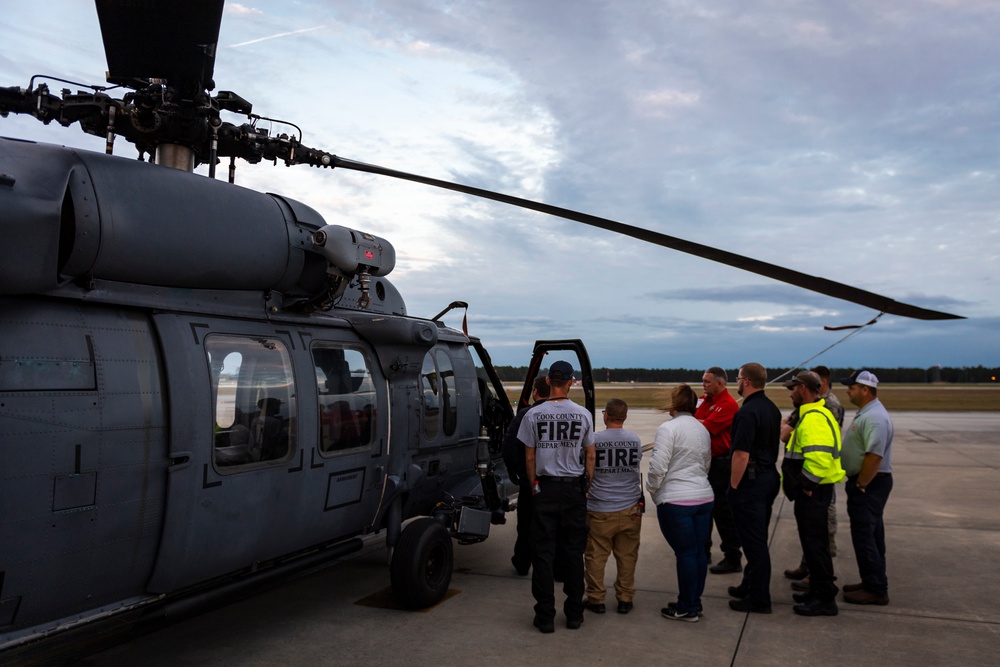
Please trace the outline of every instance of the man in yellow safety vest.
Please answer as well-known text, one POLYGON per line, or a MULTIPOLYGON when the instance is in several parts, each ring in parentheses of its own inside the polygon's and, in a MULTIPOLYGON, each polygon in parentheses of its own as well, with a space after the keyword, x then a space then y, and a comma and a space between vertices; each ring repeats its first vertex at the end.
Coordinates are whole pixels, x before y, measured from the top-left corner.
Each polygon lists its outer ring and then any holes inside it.
POLYGON ((821 382, 817 373, 804 370, 784 385, 792 391, 792 403, 798 409, 799 419, 794 429, 783 425, 782 440, 788 439, 782 468, 784 493, 794 504, 794 512, 801 546, 810 574, 810 586, 807 592, 792 594, 797 604, 792 608, 795 613, 806 616, 836 615, 838 610, 835 598, 839 589, 834 583, 835 579, 827 528, 828 509, 833 497, 834 485, 846 478, 841 463, 841 439, 837 421, 820 396, 821 382))

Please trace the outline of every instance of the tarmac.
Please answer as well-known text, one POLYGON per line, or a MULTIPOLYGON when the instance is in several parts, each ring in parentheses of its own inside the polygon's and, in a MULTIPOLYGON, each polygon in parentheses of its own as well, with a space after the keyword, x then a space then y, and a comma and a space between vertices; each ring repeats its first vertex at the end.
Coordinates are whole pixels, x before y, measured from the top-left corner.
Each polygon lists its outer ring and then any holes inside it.
MULTIPOLYGON (((394 608, 388 595, 389 577, 382 537, 356 556, 286 582, 253 597, 201 615, 78 661, 84 665, 385 665, 665 665, 791 666, 796 665, 1000 665, 1000 413, 894 413, 894 487, 885 512, 890 604, 882 607, 850 605, 838 597, 838 617, 803 618, 793 614, 790 583, 781 572, 798 565, 800 553, 791 505, 779 494, 771 526, 773 614, 743 614, 728 609, 727 586, 738 584, 741 575, 708 575, 700 623, 682 623, 661 618, 660 608, 677 598, 675 560, 650 511, 643 522, 634 610, 625 616, 614 612, 614 559, 608 565, 609 612, 601 616, 588 612, 581 630, 568 630, 559 611, 554 634, 542 635, 534 628, 530 577, 518 577, 510 563, 515 527, 513 514, 482 544, 455 547, 455 569, 448 597, 432 608, 415 612, 394 608)), ((840 585, 859 581, 851 542, 843 488, 837 490, 839 526, 834 564, 840 585)), ((665 416, 652 410, 635 410, 626 423, 649 444, 665 416)))

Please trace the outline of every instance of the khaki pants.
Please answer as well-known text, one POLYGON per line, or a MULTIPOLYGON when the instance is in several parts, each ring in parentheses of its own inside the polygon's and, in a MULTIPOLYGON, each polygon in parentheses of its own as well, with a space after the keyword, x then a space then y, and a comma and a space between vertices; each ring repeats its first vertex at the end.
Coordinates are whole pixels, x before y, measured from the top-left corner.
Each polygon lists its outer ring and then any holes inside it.
POLYGON ((588 539, 584 556, 585 570, 586 597, 593 604, 605 603, 606 590, 604 579, 605 568, 609 555, 614 554, 617 565, 617 577, 615 583, 617 601, 632 602, 635 594, 635 573, 640 541, 641 518, 636 516, 637 506, 616 512, 587 512, 588 539))

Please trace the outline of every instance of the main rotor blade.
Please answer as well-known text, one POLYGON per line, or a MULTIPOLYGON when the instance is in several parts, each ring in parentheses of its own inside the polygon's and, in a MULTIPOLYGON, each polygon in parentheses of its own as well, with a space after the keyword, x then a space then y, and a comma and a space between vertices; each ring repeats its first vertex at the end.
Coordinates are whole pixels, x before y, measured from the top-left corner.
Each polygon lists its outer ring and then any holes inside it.
POLYGON ((354 161, 333 156, 333 166, 407 180, 467 194, 545 213, 621 234, 657 245, 687 253, 816 292, 898 316, 927 320, 966 319, 962 316, 927 309, 896 301, 888 297, 737 254, 615 221, 563 208, 482 189, 354 161))
POLYGON ((212 81, 216 51, 222 17, 224 0, 145 0, 141 2, 120 0, 95 0, 108 63, 108 82, 134 87, 150 79, 165 79, 171 85, 192 93, 215 87, 212 81))

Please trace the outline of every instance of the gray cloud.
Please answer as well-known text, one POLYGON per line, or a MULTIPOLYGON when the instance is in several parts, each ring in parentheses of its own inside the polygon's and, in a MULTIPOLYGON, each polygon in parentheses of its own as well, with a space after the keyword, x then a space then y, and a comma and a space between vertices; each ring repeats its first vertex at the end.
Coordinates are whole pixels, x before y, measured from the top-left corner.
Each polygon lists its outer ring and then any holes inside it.
MULTIPOLYGON (((702 3, 688 0, 642 3, 584 0, 572 3, 375 0, 365 3, 260 1, 251 13, 226 15, 220 43, 235 44, 293 32, 295 37, 220 50, 215 79, 254 102, 255 111, 300 122, 314 143, 349 157, 517 194, 537 194, 550 203, 626 222, 862 287, 908 303, 970 316, 965 322, 917 322, 888 317, 827 354, 845 365, 998 364, 1000 209, 999 117, 1000 7, 992 2, 877 4, 862 2, 702 3), (451 113, 488 118, 480 134, 393 128, 451 113), (536 143, 507 148, 495 139, 518 127, 535 127, 542 119, 551 125, 536 143), (453 90, 471 68, 487 83, 474 90, 453 90)), ((866 322, 875 314, 866 309, 583 226, 456 195, 384 211, 385 202, 406 201, 415 188, 342 172, 313 173, 260 166, 239 171, 240 183, 312 202, 328 220, 396 238, 401 267, 392 276, 415 315, 432 315, 454 298, 470 301, 469 320, 502 363, 522 363, 533 338, 581 336, 604 365, 734 365, 751 358, 791 366, 837 338, 822 325, 866 322)), ((20 86, 37 70, 91 80, 103 72, 96 18, 72 1, 44 10, 17 2, 0 19, 0 35, 8 46, 2 64, 20 86), (54 25, 45 15, 73 12, 74 20, 54 25)), ((15 118, 0 120, 1 132, 101 149, 103 140, 15 118)))

